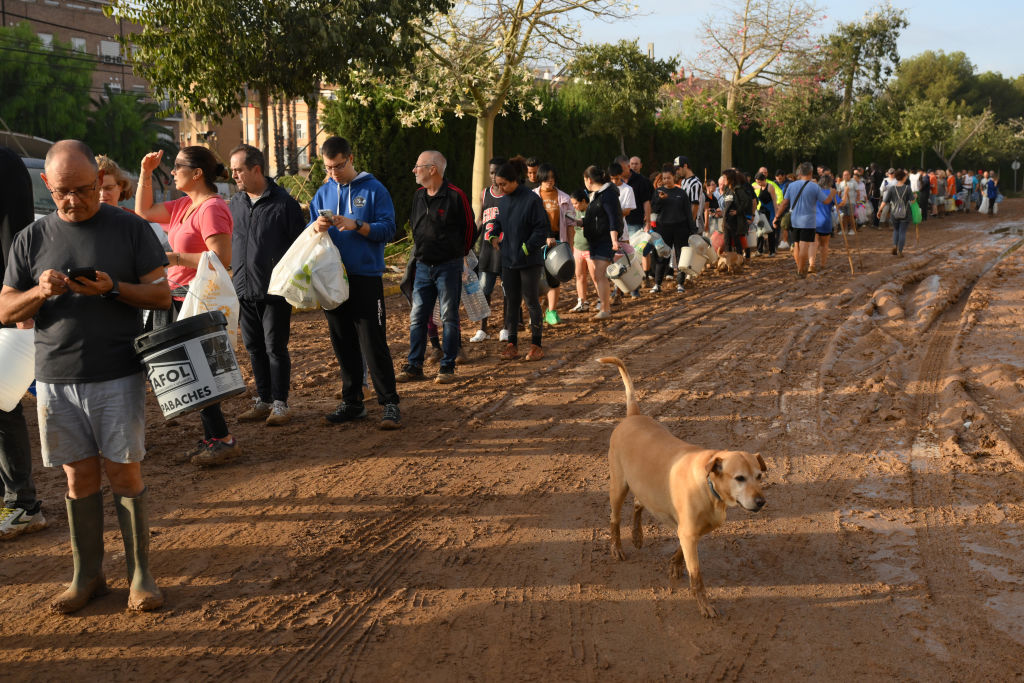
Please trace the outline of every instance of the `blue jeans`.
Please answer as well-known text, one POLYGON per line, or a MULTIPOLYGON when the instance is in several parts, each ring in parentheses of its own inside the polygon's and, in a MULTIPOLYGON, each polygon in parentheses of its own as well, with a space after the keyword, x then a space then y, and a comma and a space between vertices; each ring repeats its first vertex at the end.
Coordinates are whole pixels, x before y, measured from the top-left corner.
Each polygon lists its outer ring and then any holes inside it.
POLYGON ((410 333, 410 348, 407 360, 409 366, 422 369, 427 343, 427 324, 431 317, 435 303, 439 300, 443 334, 441 368, 445 370, 453 370, 461 343, 459 321, 459 308, 461 300, 463 260, 459 258, 434 265, 417 262, 413 288, 410 333))
POLYGON ((905 245, 907 232, 910 221, 907 219, 896 219, 892 219, 893 229, 893 243, 899 252, 902 252, 905 245))

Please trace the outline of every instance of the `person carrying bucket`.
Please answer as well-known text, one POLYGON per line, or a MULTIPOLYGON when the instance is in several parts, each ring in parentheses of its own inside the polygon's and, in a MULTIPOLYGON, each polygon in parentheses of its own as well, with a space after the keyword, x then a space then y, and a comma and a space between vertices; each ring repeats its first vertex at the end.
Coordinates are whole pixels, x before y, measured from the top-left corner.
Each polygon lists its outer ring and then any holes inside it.
MULTIPOLYGON (((162 151, 147 154, 142 161, 136 200, 136 213, 149 221, 167 225, 168 240, 173 251, 166 253, 171 265, 168 271, 168 278, 173 289, 173 304, 175 312, 180 310, 188 293, 187 287, 197 275, 197 267, 204 251, 213 251, 225 268, 231 264, 233 221, 228 205, 218 194, 214 180, 226 171, 206 147, 190 146, 180 149, 173 166, 172 175, 176 189, 186 195, 173 201, 154 203, 151 176, 162 160, 162 151)), ((188 454, 192 463, 198 466, 209 466, 222 464, 240 455, 242 448, 231 434, 219 402, 200 409, 204 436, 188 454)))
MULTIPOLYGON (((547 241, 547 247, 553 247, 558 243, 568 243, 575 222, 573 218, 574 211, 569 194, 556 187, 557 180, 555 168, 549 164, 543 163, 538 168, 538 187, 533 190, 542 199, 549 223, 550 231, 547 241)), ((547 310, 543 319, 549 325, 557 325, 562 322, 557 310, 559 296, 560 282, 556 281, 547 292, 547 310)))
POLYGON ((172 303, 165 273, 167 258, 150 226, 137 216, 99 202, 99 172, 91 148, 77 140, 61 140, 48 150, 43 177, 58 210, 32 224, 16 236, 0 296, 0 323, 9 324, 35 319, 37 393, 42 459, 45 467, 63 466, 68 486, 66 502, 75 571, 70 585, 50 606, 59 614, 80 610, 94 597, 108 592, 103 572, 103 501, 100 489, 104 471, 111 488, 124 545, 129 583, 129 609, 145 611, 159 608, 165 601, 149 570, 148 492, 142 481, 141 464, 145 454, 145 373, 131 343, 142 332, 140 309, 167 309, 172 303))

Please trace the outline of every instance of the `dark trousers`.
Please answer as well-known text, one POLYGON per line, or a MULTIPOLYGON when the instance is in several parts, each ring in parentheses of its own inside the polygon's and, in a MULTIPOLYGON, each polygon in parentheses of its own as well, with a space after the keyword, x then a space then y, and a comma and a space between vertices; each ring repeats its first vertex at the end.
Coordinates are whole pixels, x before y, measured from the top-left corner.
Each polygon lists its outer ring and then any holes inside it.
MULTIPOLYGON (((481 288, 487 302, 490 306, 492 294, 498 278, 500 277, 500 273, 494 273, 485 271, 481 271, 479 276, 481 288)), ((489 318, 485 317, 479 321, 479 329, 486 332, 489 318)), ((507 307, 507 297, 503 301, 503 312, 507 307)), ((502 318, 504 321, 504 311, 502 318)))
POLYGON ((343 402, 360 407, 363 403, 364 355, 371 375, 379 404, 396 404, 400 401, 396 388, 394 368, 386 337, 386 315, 382 281, 381 277, 353 275, 349 273, 350 296, 348 300, 336 308, 325 312, 333 349, 340 365, 343 402))
POLYGON ((20 401, 13 410, 8 412, 0 410, 0 477, 4 490, 4 507, 9 508, 19 507, 33 514, 38 508, 35 486, 32 479, 32 465, 28 431, 20 401))
MULTIPOLYGON (((204 437, 207 441, 212 438, 220 439, 225 437, 230 433, 222 411, 220 402, 200 409, 200 416, 204 431, 204 437)), ((172 300, 175 317, 180 310, 184 302, 176 300, 172 300)), ((170 323, 169 311, 163 313, 168 314, 168 319, 166 325, 170 323)), ((163 326, 155 320, 157 327, 163 326)))
POLYGON ((872 207, 872 223, 875 228, 878 228, 880 225, 880 219, 878 215, 879 205, 880 207, 881 197, 870 197, 869 200, 872 207))
POLYGON ((240 299, 240 332, 251 362, 255 383, 260 400, 268 403, 275 401, 287 402, 289 390, 291 363, 288 348, 290 329, 291 305, 281 297, 269 296, 261 301, 240 299))
POLYGON ((918 204, 921 210, 922 216, 922 222, 928 219, 930 211, 929 193, 918 193, 918 204))
MULTIPOLYGON (((658 223, 657 230, 667 245, 671 247, 672 253, 675 257, 677 266, 675 275, 676 283, 682 285, 685 281, 685 272, 678 268, 678 261, 681 249, 689 244, 690 229, 687 223, 671 224, 658 223)), ((654 280, 656 284, 660 285, 670 264, 671 255, 664 258, 656 256, 654 280)))
POLYGON ((525 300, 530 319, 531 341, 534 345, 541 346, 542 332, 542 315, 539 300, 539 284, 544 265, 535 265, 522 268, 514 268, 503 267, 502 278, 507 304, 505 312, 505 327, 508 331, 510 343, 518 343, 518 333, 521 303, 525 300))

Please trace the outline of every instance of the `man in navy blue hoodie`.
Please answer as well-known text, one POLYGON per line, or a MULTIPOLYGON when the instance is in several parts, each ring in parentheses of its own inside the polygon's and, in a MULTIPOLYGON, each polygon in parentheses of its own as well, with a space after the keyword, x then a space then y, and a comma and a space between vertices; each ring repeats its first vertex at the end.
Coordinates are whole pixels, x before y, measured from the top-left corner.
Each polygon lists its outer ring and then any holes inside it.
POLYGON ((310 213, 318 232, 327 231, 339 251, 347 273, 350 287, 350 299, 336 308, 325 312, 332 344, 341 369, 343 387, 342 402, 334 412, 326 416, 327 421, 338 424, 365 418, 367 414, 363 401, 364 356, 369 367, 378 401, 383 407, 380 429, 398 429, 401 425, 393 362, 386 339, 386 319, 382 275, 385 269, 384 256, 385 245, 394 238, 396 230, 394 206, 388 191, 372 174, 355 171, 351 146, 344 138, 335 136, 326 140, 321 148, 328 180, 317 192, 310 204, 310 213))

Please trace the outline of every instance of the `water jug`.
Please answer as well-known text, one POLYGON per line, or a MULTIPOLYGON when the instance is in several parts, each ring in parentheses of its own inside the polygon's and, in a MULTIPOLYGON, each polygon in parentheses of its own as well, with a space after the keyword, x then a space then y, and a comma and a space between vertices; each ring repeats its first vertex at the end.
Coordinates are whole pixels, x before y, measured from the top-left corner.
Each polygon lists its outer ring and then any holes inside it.
POLYGON ((24 330, 12 328, 1 328, 0 333, 0 365, 4 370, 0 375, 0 410, 9 411, 14 409, 29 387, 34 378, 34 330, 24 330))

